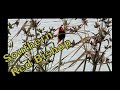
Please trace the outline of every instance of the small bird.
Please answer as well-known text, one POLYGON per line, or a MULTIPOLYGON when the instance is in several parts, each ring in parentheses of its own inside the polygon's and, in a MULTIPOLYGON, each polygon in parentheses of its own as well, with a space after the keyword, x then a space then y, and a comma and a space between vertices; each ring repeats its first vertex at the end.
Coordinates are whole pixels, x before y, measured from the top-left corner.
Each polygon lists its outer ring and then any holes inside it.
POLYGON ((58 38, 58 43, 56 44, 59 44, 63 39, 64 41, 65 36, 65 32, 64 27, 62 24, 57 30, 56 29, 53 35, 53 36, 57 36, 58 38))
POLYGON ((58 36, 58 43, 62 41, 60 40, 64 40, 65 36, 65 31, 63 25, 61 25, 59 29, 58 36))

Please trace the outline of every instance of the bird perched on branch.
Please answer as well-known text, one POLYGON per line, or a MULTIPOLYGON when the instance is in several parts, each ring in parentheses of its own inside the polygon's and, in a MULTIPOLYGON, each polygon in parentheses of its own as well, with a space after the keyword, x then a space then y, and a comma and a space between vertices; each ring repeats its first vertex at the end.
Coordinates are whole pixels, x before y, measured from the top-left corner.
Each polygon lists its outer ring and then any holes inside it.
POLYGON ((61 25, 59 29, 58 36, 58 43, 62 40, 64 40, 65 36, 65 31, 63 25, 61 25))
POLYGON ((60 41, 63 41, 65 37, 65 30, 63 25, 62 25, 54 32, 54 36, 56 36, 57 34, 58 40, 58 44, 62 42, 60 41))

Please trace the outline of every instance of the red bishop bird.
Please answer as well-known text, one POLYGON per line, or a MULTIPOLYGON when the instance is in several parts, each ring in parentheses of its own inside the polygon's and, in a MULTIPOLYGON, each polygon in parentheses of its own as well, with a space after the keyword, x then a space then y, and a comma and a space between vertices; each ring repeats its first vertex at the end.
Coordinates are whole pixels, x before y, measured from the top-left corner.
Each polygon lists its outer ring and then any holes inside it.
POLYGON ((59 29, 58 36, 58 43, 62 41, 60 40, 64 40, 65 36, 65 31, 63 25, 61 25, 59 29))
POLYGON ((58 40, 58 44, 62 43, 62 41, 63 41, 65 37, 65 33, 64 26, 62 25, 54 32, 54 36, 56 36, 57 34, 58 40))

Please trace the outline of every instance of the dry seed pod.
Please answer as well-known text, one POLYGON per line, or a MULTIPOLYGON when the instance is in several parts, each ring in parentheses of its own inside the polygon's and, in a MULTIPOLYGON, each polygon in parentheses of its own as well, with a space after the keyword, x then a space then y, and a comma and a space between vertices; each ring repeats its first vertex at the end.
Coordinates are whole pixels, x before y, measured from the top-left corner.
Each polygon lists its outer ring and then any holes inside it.
MULTIPOLYGON (((99 62, 101 64, 106 62, 106 57, 104 55, 99 62)), ((99 59, 101 56, 102 55, 99 55, 99 59)))
POLYGON ((95 22, 95 23, 94 27, 97 28, 100 26, 98 22, 95 22))
POLYGON ((17 26, 19 25, 19 18, 14 24, 17 26))

